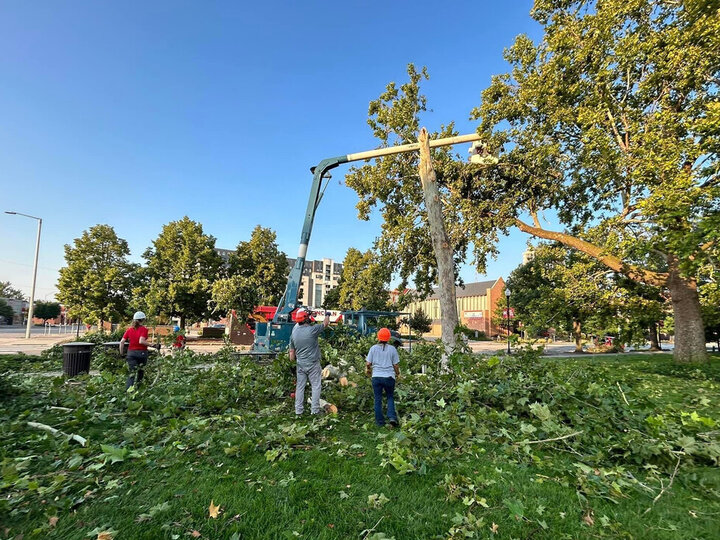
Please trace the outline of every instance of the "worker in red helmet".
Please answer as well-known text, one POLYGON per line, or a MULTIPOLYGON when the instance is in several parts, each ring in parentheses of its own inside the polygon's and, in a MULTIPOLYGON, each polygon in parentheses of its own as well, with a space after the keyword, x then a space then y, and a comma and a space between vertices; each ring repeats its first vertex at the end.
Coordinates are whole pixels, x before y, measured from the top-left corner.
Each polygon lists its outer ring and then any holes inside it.
POLYGON ((393 427, 398 426, 398 420, 394 402, 394 390, 397 378, 400 374, 399 367, 399 358, 397 350, 394 346, 389 344, 391 334, 389 328, 381 328, 377 334, 378 344, 373 345, 369 350, 366 360, 366 367, 371 377, 374 396, 374 409, 376 425, 385 426, 385 417, 383 413, 382 398, 384 393, 387 399, 387 414, 389 425, 393 427))
POLYGON ((329 313, 325 313, 323 324, 312 324, 310 311, 303 307, 296 311, 294 317, 297 323, 292 329, 289 348, 289 357, 291 361, 296 361, 296 373, 297 371, 295 398, 295 410, 297 417, 304 413, 304 394, 306 384, 309 380, 312 390, 311 403, 311 414, 321 414, 320 397, 322 380, 321 356, 318 340, 320 335, 329 324, 330 320, 329 313))

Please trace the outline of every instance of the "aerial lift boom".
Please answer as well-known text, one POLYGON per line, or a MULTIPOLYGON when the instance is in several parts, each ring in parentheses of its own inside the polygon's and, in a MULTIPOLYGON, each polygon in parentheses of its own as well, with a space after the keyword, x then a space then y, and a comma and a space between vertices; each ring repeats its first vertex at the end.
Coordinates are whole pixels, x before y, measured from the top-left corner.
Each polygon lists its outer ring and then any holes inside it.
MULTIPOLYGON (((301 235, 298 255, 289 276, 284 295, 281 299, 273 320, 266 323, 257 323, 253 348, 254 353, 277 353, 287 349, 293 325, 291 314, 297 307, 297 297, 316 211, 321 200, 329 177, 326 173, 341 164, 419 150, 419 142, 398 146, 383 148, 324 159, 315 167, 311 168, 313 176, 309 199, 301 235)), ((429 144, 431 148, 447 146, 480 140, 479 134, 470 134, 431 140, 429 144)))

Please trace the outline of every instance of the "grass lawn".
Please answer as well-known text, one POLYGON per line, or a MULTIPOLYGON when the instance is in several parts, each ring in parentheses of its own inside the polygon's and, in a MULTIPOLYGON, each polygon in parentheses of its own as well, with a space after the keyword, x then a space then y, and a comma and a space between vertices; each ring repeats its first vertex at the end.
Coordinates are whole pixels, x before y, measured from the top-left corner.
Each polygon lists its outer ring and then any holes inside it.
MULTIPOLYGON (((264 367, 221 361, 217 368, 201 373, 182 360, 150 369, 143 389, 135 396, 125 396, 122 370, 70 381, 32 376, 53 367, 58 361, 0 356, 0 420, 2 477, 0 481, 0 538, 94 538, 108 530, 114 539, 199 538, 464 538, 717 538, 720 527, 720 473, 715 456, 720 408, 720 357, 703 366, 676 366, 669 355, 637 355, 610 358, 540 359, 538 373, 556 376, 545 402, 556 417, 520 412, 521 405, 500 408, 480 393, 464 408, 458 406, 464 394, 436 392, 416 375, 398 382, 398 407, 404 421, 401 431, 375 427, 366 379, 354 390, 331 388, 326 394, 345 400, 339 415, 295 421, 289 394, 293 377, 284 366, 264 367), (677 432, 680 442, 666 458, 648 442, 647 455, 632 448, 601 449, 603 436, 610 440, 624 421, 653 427, 639 441, 663 439, 659 434, 704 422, 692 434, 677 432), (421 405, 443 412, 421 431, 429 440, 422 454, 418 420, 410 417, 421 405), (27 426, 29 420, 88 438, 87 446, 27 426), (560 405, 580 401, 578 412, 588 423, 572 420, 560 405), (401 456, 414 463, 407 475, 388 462, 401 456), (572 431, 585 434, 542 443, 534 442, 572 431), (583 392, 568 391, 568 382, 583 377, 583 392), (216 518, 209 516, 210 501, 221 508, 216 518), (568 402, 556 396, 562 388, 570 394, 568 402), (607 409, 608 424, 599 425, 607 409), (586 438, 592 428, 598 437, 586 438)), ((531 385, 522 373, 498 366, 476 385, 496 380, 500 393, 504 384, 531 385)))

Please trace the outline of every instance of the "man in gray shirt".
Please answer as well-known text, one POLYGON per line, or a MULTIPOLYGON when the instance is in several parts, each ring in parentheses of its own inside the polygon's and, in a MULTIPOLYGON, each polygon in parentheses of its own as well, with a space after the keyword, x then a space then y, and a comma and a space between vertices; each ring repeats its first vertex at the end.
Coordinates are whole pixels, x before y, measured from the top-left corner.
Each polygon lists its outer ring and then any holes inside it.
POLYGON ((296 415, 301 415, 304 410, 304 397, 306 382, 310 381, 312 391, 311 404, 311 414, 320 414, 321 368, 320 362, 321 358, 318 340, 320 335, 329 324, 330 320, 329 313, 325 313, 322 325, 311 324, 309 311, 305 308, 299 308, 295 314, 296 324, 292 331, 289 348, 289 356, 291 361, 297 361, 297 377, 295 397, 295 409, 296 415))

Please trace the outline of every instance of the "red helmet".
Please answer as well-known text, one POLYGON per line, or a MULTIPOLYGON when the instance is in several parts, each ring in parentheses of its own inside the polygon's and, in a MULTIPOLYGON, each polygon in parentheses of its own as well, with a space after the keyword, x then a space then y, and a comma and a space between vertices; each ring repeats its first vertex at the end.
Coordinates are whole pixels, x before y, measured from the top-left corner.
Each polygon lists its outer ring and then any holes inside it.
POLYGON ((310 317, 310 313, 304 308, 299 308, 294 314, 294 320, 299 323, 307 321, 310 317))
POLYGON ((377 335, 378 341, 383 342, 387 342, 389 341, 391 337, 391 333, 389 329, 387 328, 382 328, 378 331, 377 335))

